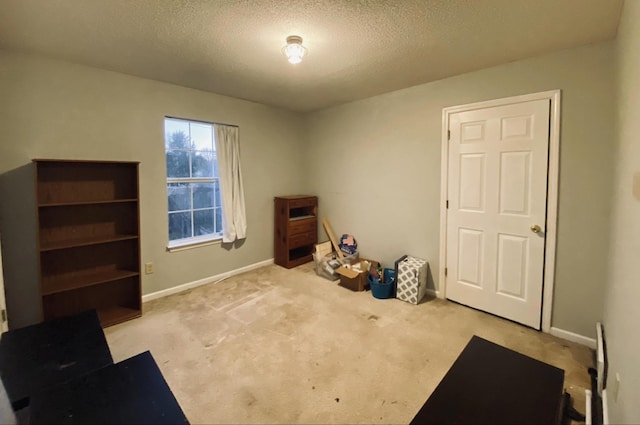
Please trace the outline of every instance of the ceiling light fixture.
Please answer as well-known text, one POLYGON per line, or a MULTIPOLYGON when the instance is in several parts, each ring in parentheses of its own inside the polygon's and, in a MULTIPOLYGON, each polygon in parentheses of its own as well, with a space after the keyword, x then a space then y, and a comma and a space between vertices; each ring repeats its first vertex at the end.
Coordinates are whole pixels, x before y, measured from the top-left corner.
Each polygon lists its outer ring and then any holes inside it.
POLYGON ((287 37, 286 41, 287 45, 282 48, 282 53, 286 56, 288 61, 293 64, 296 64, 301 62, 307 50, 302 44, 302 37, 293 35, 287 37))

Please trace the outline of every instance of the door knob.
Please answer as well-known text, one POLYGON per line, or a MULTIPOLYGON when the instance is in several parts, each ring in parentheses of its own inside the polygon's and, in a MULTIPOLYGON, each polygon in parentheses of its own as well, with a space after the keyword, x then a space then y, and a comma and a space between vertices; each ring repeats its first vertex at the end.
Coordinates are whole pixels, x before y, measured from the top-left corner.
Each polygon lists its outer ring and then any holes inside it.
POLYGON ((541 228, 540 226, 536 224, 531 226, 530 229, 533 233, 537 233, 541 232, 541 228))

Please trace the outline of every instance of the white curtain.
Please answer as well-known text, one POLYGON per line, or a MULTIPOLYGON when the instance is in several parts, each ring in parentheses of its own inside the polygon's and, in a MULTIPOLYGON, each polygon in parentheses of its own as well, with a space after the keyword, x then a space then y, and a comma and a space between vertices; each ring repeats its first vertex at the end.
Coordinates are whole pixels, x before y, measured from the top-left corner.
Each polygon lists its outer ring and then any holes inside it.
POLYGON ((215 139, 218 162, 219 175, 223 208, 223 242, 227 243, 246 238, 246 216, 243 186, 241 171, 238 127, 215 124, 215 139))

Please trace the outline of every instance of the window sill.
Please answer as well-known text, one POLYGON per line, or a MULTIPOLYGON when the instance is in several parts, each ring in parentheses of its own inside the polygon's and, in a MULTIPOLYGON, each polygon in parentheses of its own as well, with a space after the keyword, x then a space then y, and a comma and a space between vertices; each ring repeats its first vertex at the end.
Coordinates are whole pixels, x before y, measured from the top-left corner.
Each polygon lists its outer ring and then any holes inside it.
POLYGON ((181 241, 177 241, 169 243, 166 249, 169 252, 173 252, 196 248, 204 246, 212 245, 217 244, 221 244, 222 240, 222 235, 217 235, 204 239, 192 239, 181 241))

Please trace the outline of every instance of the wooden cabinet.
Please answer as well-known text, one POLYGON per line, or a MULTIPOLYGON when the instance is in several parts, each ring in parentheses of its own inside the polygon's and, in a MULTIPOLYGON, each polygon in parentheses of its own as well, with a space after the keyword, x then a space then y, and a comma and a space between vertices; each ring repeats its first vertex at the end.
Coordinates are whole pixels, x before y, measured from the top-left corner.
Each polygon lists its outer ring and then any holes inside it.
POLYGON ((317 196, 296 195, 292 196, 274 197, 275 207, 274 263, 287 268, 291 268, 312 260, 314 246, 317 242, 317 196))
POLYGON ((35 159, 35 163, 40 293, 43 320, 76 314, 85 310, 95 308, 103 327, 124 321, 141 315, 140 253, 138 162, 76 161, 35 159))

